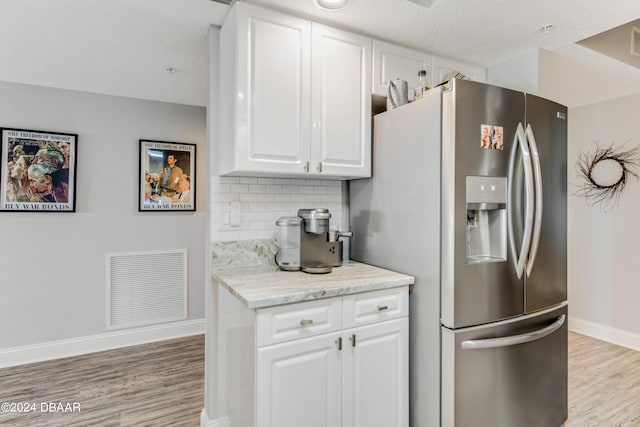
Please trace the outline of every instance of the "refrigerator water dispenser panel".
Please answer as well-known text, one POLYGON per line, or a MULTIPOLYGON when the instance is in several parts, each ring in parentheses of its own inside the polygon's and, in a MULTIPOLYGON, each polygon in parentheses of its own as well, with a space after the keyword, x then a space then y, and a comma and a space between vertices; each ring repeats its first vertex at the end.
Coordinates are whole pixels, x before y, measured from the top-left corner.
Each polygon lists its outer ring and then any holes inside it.
POLYGON ((466 242, 467 264, 473 264, 495 262, 502 262, 507 260, 507 214, 506 210, 507 200, 507 177, 466 176, 466 210, 467 214, 466 235, 466 242))

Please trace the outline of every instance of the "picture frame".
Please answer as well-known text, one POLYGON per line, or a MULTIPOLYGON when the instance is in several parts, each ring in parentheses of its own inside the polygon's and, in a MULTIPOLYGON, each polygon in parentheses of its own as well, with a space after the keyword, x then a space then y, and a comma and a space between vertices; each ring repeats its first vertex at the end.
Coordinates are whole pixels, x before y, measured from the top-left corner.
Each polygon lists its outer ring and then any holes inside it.
POLYGON ((2 127, 0 131, 0 211, 7 212, 75 212, 76 208, 77 152, 78 134, 2 127))
POLYGON ((142 212, 181 211, 196 211, 196 144, 139 139, 139 197, 138 210, 142 212))

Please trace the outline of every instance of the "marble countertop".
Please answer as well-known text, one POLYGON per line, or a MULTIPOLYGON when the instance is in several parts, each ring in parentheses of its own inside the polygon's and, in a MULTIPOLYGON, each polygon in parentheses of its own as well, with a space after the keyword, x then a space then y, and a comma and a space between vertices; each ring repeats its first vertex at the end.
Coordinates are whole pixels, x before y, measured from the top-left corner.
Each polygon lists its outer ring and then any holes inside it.
POLYGON ((275 267, 267 267, 249 270, 239 268, 234 270, 214 270, 213 279, 235 296, 248 308, 254 309, 344 295, 409 285, 414 283, 414 277, 361 263, 349 261, 338 267, 334 267, 331 273, 323 274, 311 274, 298 271, 283 271, 275 267))

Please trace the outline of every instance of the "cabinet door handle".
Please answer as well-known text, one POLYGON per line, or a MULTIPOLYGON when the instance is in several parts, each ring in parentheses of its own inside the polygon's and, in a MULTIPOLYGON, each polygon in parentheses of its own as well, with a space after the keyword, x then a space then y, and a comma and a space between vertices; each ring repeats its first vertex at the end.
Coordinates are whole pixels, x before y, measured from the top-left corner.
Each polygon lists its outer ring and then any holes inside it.
POLYGON ((383 311, 388 309, 388 306, 386 305, 378 305, 377 307, 378 311, 383 311))
POLYGON ((335 341, 336 343, 339 351, 343 350, 342 349, 342 337, 340 337, 335 341))
POLYGON ((305 327, 306 326, 314 324, 312 319, 302 319, 299 324, 300 324, 301 327, 305 327))
POLYGON ((310 165, 309 161, 306 161, 305 163, 304 170, 305 172, 309 172, 309 169, 310 165))
POLYGON ((317 167, 317 171, 321 173, 322 171, 322 162, 319 162, 317 167))
POLYGON ((352 344, 352 347, 356 347, 356 335, 354 334, 352 334, 350 338, 349 338, 352 344))

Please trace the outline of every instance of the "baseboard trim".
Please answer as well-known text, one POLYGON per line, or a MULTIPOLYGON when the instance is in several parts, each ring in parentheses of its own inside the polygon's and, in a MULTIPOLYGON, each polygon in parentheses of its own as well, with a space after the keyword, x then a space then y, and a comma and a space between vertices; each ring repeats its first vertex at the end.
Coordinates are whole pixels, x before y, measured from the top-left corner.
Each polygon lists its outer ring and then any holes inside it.
POLYGON ((0 349, 0 368, 81 355, 101 351, 114 349, 164 340, 195 335, 205 333, 205 319, 198 319, 125 330, 112 331, 96 335, 60 340, 38 344, 0 349))
POLYGON ((568 323, 568 327, 570 331, 585 335, 597 339, 628 348, 638 351, 640 351, 640 334, 635 333, 628 331, 619 329, 574 317, 569 317, 568 323))
POLYGON ((203 409, 201 413, 200 427, 230 427, 229 421, 227 417, 225 417, 213 420, 209 420, 207 414, 206 409, 203 409))

